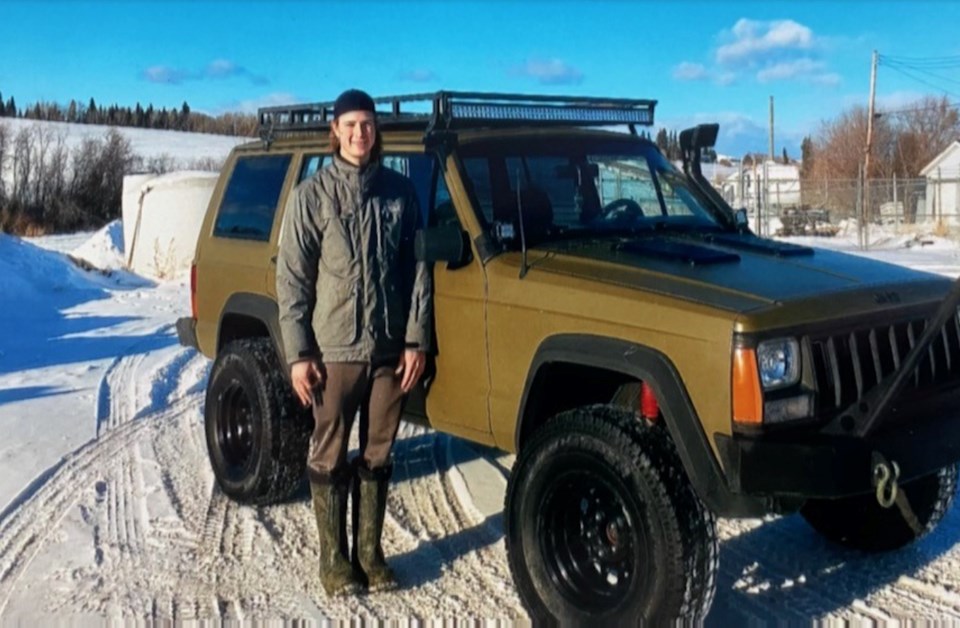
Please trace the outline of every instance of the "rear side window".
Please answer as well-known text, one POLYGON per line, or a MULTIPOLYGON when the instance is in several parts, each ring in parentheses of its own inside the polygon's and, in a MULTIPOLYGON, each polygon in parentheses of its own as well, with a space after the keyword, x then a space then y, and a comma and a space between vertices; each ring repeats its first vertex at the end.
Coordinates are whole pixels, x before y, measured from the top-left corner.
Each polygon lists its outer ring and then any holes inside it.
POLYGON ((220 237, 262 241, 269 241, 272 226, 284 180, 291 160, 291 154, 248 157, 242 157, 238 159, 226 188, 214 227, 214 235, 220 237))

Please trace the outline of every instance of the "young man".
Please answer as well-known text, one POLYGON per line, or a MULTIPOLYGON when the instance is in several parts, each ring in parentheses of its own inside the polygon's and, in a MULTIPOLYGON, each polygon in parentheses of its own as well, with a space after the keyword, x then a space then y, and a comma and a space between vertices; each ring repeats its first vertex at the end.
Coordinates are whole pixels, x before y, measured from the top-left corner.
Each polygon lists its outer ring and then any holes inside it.
POLYGON ((310 442, 307 469, 320 539, 320 580, 328 595, 347 594, 365 586, 372 591, 396 587, 394 575, 384 560, 381 541, 391 467, 390 451, 396 435, 405 396, 422 376, 431 337, 432 289, 428 266, 414 259, 413 242, 419 211, 414 185, 407 178, 379 164, 381 145, 373 99, 361 90, 347 90, 336 99, 331 126, 332 163, 296 188, 286 210, 277 268, 277 287, 281 332, 295 394, 305 406, 312 404, 315 426, 310 442), (360 455, 348 466, 346 458, 348 437, 358 409, 360 418, 360 455), (346 558, 346 498, 351 484, 354 503, 352 563, 346 558))

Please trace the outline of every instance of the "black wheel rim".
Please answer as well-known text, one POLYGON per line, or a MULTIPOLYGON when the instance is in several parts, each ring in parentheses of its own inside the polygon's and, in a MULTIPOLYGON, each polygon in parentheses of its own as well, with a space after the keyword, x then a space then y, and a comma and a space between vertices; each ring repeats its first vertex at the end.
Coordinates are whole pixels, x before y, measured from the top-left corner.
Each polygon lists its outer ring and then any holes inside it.
POLYGON ((222 392, 217 410, 216 431, 217 444, 229 471, 235 472, 244 468, 252 457, 254 438, 254 418, 253 407, 246 391, 238 380, 229 383, 222 392))
POLYGON ((610 611, 629 597, 629 593, 634 590, 643 558, 643 549, 646 537, 627 503, 627 489, 623 482, 613 475, 605 464, 593 460, 581 461, 574 464, 563 464, 568 469, 557 476, 540 500, 538 534, 541 555, 554 586, 577 608, 589 611, 610 611))

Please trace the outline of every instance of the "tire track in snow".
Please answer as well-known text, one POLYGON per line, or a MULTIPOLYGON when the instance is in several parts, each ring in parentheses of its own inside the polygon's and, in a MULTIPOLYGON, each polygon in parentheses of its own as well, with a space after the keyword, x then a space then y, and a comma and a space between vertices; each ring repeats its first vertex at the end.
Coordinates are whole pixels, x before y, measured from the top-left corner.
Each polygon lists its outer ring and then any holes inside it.
MULTIPOLYGON (((140 409, 140 369, 148 353, 137 353, 116 358, 105 371, 98 389, 97 412, 97 438, 64 458, 53 473, 45 474, 46 481, 14 510, 6 513, 0 526, 0 616, 16 583, 57 523, 83 498, 83 491, 76 488, 93 486, 96 493, 95 502, 105 504, 105 514, 92 518, 95 563, 103 567, 115 567, 126 572, 136 569, 144 550, 148 520, 143 478, 139 463, 141 454, 136 440, 152 421, 134 421, 138 418, 160 420, 172 418, 200 400, 175 400, 165 408, 159 396, 151 389, 150 402, 140 409)), ((161 369, 161 376, 174 374, 179 366, 176 357, 161 369)))
POLYGON ((401 569, 400 578, 404 594, 384 604, 381 617, 396 617, 398 609, 393 604, 407 607, 406 616, 426 613, 467 617, 506 618, 525 617, 518 599, 509 587, 503 587, 502 578, 509 580, 504 549, 497 532, 475 509, 451 458, 450 437, 404 424, 396 451, 396 461, 400 466, 397 480, 391 489, 384 541, 385 551, 401 569), (437 573, 413 575, 420 581, 404 582, 410 554, 417 557, 416 564, 433 564, 437 573), (406 554, 398 556, 406 548, 406 554))
POLYGON ((496 530, 475 511, 451 462, 448 437, 404 425, 401 438, 418 440, 417 449, 397 447, 400 482, 392 484, 384 540, 385 549, 405 588, 393 593, 328 599, 319 585, 317 536, 309 499, 255 509, 232 502, 216 489, 207 459, 201 407, 208 365, 197 354, 180 352, 156 370, 156 354, 114 363, 105 375, 106 417, 98 411, 101 439, 76 452, 33 496, 0 522, 0 575, 0 618, 18 580, 51 531, 61 527, 47 512, 65 513, 78 502, 90 511, 91 543, 103 558, 74 576, 75 586, 44 602, 60 614, 84 610, 115 620, 218 621, 260 617, 296 618, 321 614, 332 619, 436 617, 443 616, 502 617, 523 616, 516 596, 499 579, 506 571, 505 555, 496 530), (149 484, 145 479, 147 467, 156 468, 149 484), (100 490, 78 490, 86 485, 100 490))
POLYGON ((84 496, 83 487, 88 489, 103 481, 103 470, 109 469, 118 456, 123 455, 143 432, 149 429, 151 421, 167 421, 197 404, 197 399, 177 404, 152 416, 149 421, 128 422, 108 431, 102 436, 67 456, 55 474, 26 501, 0 523, 0 617, 2 615, 14 586, 42 545, 49 534, 58 527, 63 518, 84 496))
POLYGON ((97 437, 99 438, 102 432, 116 427, 122 423, 132 419, 134 414, 125 417, 128 406, 136 404, 136 387, 133 376, 144 358, 143 354, 139 353, 132 356, 120 356, 109 366, 101 380, 98 390, 97 417, 97 437), (123 387, 124 382, 129 385, 123 387))

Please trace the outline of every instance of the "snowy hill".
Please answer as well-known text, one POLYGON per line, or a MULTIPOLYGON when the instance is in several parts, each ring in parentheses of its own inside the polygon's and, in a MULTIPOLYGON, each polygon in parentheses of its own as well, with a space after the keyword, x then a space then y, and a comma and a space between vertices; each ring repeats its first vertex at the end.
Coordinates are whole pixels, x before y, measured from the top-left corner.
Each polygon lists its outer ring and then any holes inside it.
POLYGON ((208 160, 218 162, 223 160, 234 145, 251 141, 253 138, 194 133, 160 130, 53 122, 8 118, 0 118, 0 126, 7 126, 14 135, 24 128, 39 127, 64 138, 67 147, 71 150, 80 145, 84 139, 102 139, 109 129, 115 129, 130 141, 134 153, 147 160, 169 156, 178 164, 186 166, 208 160))

